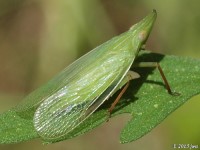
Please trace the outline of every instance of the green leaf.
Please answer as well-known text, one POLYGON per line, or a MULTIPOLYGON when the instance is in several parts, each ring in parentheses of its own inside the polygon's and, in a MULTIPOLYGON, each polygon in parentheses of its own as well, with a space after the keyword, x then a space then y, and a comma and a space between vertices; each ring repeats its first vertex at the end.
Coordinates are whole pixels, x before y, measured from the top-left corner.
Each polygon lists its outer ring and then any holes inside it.
MULTIPOLYGON (((136 140, 149 132, 156 126, 162 122, 166 117, 189 99, 195 95, 200 94, 200 85, 199 87, 200 79, 200 60, 175 56, 166 56, 158 54, 150 53, 145 52, 140 55, 136 61, 143 62, 159 62, 170 84, 173 91, 180 93, 180 96, 173 96, 168 94, 165 88, 160 75, 157 69, 153 68, 135 68, 134 71, 138 72, 141 76, 141 78, 132 81, 130 86, 120 101, 117 105, 112 113, 112 117, 124 113, 128 113, 133 116, 122 131, 120 139, 122 143, 130 142, 136 140)), ((33 114, 35 110, 28 110, 24 116, 28 116, 29 117, 24 117, 15 113, 15 108, 0 115, 0 143, 13 143, 30 140, 30 139, 39 138, 33 126, 33 114)), ((64 138, 60 140, 69 139, 82 134, 98 126, 107 120, 107 110, 110 106, 113 101, 119 93, 118 91, 112 98, 107 101, 92 115, 86 120, 82 123, 64 138)), ((58 142, 56 141, 52 141, 51 143, 58 142)))
POLYGON ((37 138, 38 136, 34 129, 33 124, 33 123, 32 119, 24 119, 17 115, 17 113, 12 110, 10 110, 0 115, 0 143, 3 144, 16 143, 29 140, 32 139, 37 138))

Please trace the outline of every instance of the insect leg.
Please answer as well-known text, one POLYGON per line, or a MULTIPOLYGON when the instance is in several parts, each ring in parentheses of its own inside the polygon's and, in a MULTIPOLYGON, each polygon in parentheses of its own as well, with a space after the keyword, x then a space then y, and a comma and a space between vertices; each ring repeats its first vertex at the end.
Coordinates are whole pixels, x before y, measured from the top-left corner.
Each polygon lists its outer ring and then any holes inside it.
POLYGON ((177 96, 181 94, 174 92, 172 92, 172 91, 168 81, 167 80, 167 79, 160 65, 158 64, 160 63, 154 62, 142 62, 134 64, 133 65, 132 67, 154 67, 158 68, 158 69, 163 80, 167 90, 169 94, 177 96))
POLYGON ((117 103, 118 103, 120 99, 127 89, 130 83, 129 81, 140 77, 141 76, 137 73, 132 71, 129 71, 122 81, 119 83, 118 88, 117 87, 115 91, 114 92, 114 94, 117 90, 121 89, 122 86, 124 86, 123 88, 115 100, 112 104, 110 108, 108 109, 109 117, 110 118, 111 113, 115 107, 117 103))

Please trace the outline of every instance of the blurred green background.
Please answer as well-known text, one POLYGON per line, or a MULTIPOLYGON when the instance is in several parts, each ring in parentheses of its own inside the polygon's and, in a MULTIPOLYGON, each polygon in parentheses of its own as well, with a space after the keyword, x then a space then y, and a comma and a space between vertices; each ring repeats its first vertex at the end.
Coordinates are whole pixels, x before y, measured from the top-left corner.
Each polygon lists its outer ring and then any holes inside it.
MULTIPOLYGON (((88 51, 114 36, 128 30, 131 25, 137 22, 154 9, 158 11, 158 17, 152 33, 147 44, 147 48, 155 52, 196 58, 200 59, 200 10, 199 12, 200 1, 194 0, 187 0, 183 1, 179 0, 158 1, 152 0, 147 1, 135 0, 60 0, 56 1, 50 0, 1 0, 0 3, 0 111, 1 113, 16 105, 27 94, 47 81, 73 61, 88 51)), ((200 145, 200 121, 199 117, 200 111, 200 96, 196 96, 171 115, 150 133, 137 141, 127 144, 119 144, 119 137, 120 131, 131 116, 125 115, 118 116, 112 119, 108 122, 86 134, 73 139, 50 145, 42 145, 41 141, 36 139, 31 141, 18 144, 8 145, 0 145, 0 150, 23 150, 27 149, 32 150, 80 150, 105 150, 109 149, 122 150, 131 150, 135 149, 142 150, 166 150, 173 149, 173 144, 187 144, 200 145)))

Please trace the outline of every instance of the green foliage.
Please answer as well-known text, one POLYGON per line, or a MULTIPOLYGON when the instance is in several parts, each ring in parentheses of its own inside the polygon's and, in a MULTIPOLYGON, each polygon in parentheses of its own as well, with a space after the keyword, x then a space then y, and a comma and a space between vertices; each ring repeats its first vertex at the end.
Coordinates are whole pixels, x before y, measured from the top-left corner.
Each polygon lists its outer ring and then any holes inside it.
MULTIPOLYGON (((173 56, 166 56, 158 54, 150 53, 142 53, 136 61, 142 62, 159 62, 164 71, 173 91, 180 93, 180 96, 173 96, 168 94, 165 88, 159 73, 157 69, 151 68, 135 68, 134 71, 137 71, 141 76, 141 78, 132 81, 130 86, 112 113, 112 117, 124 113, 128 113, 133 116, 122 131, 120 139, 122 143, 130 142, 136 140, 149 132, 156 126, 162 122, 166 117, 193 96, 200 93, 200 85, 199 87, 200 79, 200 65, 199 67, 200 61, 188 58, 173 56)), ((20 115, 15 112, 15 108, 0 115, 0 143, 8 144, 9 143, 15 143, 25 141, 36 138, 39 138, 33 126, 33 115, 32 115, 35 110, 29 110, 25 112, 24 116, 20 115)), ((107 110, 111 104, 118 94, 117 92, 112 98, 107 101, 92 115, 86 120, 76 128, 63 140, 71 138, 82 134, 98 126, 107 120, 107 110)), ((53 143, 58 141, 52 141, 53 143)))

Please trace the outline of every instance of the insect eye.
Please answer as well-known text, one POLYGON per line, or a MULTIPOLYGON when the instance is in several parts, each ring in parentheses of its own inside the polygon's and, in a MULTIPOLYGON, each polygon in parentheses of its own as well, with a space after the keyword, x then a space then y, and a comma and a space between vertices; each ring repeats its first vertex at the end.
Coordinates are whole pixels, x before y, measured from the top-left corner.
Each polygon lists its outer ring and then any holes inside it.
POLYGON ((145 32, 144 30, 140 32, 138 36, 138 37, 141 42, 145 42, 147 38, 148 35, 146 31, 145 32))

